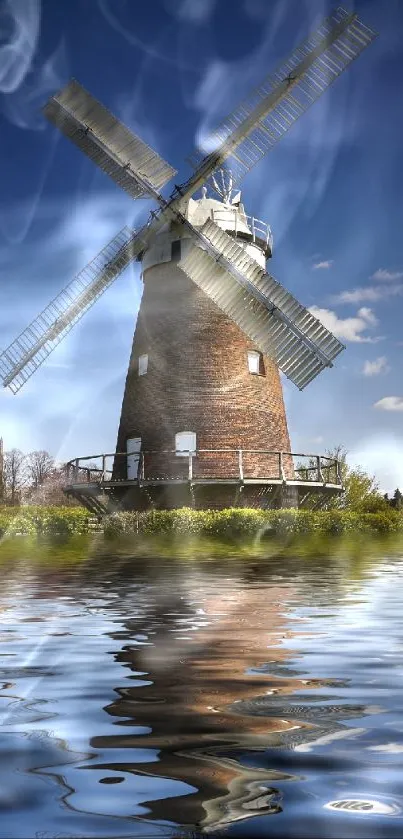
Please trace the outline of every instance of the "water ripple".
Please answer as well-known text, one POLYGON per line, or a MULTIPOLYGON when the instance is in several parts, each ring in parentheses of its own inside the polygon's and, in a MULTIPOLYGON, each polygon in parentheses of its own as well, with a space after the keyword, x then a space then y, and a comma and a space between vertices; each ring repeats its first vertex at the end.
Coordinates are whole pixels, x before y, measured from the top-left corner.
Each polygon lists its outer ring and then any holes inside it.
POLYGON ((314 837, 401 837, 403 789, 403 588, 395 583, 403 572, 403 558, 379 556, 353 564, 337 557, 323 561, 281 557, 259 562, 201 559, 194 561, 148 559, 125 562, 115 557, 89 558, 73 568, 59 561, 56 569, 20 564, 3 575, 0 608, 3 617, 0 635, 0 837, 26 838, 27 824, 37 839, 90 836, 106 837, 172 837, 196 832, 209 834, 314 837))

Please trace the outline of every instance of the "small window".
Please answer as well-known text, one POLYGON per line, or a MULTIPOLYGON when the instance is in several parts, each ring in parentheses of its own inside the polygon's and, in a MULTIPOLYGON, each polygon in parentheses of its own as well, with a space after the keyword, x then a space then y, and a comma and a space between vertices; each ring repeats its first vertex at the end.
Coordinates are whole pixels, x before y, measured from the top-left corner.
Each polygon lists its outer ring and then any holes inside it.
POLYGON ((184 431, 185 432, 180 432, 175 435, 175 448, 177 456, 189 456, 189 454, 195 454, 196 450, 196 433, 184 431))
POLYGON ((181 242, 180 240, 176 240, 171 242, 171 260, 175 262, 179 261, 181 257, 181 242))
POLYGON ((139 356, 138 363, 138 375, 141 376, 146 374, 147 373, 148 365, 148 354, 143 354, 139 356))
POLYGON ((250 373, 260 375, 264 375, 264 371, 263 358, 262 353, 255 351, 248 351, 248 367, 250 373))

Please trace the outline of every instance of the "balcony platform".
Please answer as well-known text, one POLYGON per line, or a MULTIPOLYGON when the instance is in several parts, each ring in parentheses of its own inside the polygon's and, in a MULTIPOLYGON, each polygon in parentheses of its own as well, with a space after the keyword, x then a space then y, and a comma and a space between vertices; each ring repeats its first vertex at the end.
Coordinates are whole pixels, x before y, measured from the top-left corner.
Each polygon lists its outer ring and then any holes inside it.
POLYGON ((171 509, 186 506, 199 508, 248 507, 272 508, 313 506, 319 509, 330 496, 343 491, 338 461, 327 456, 234 449, 195 451, 179 458, 175 451, 144 451, 138 456, 137 477, 127 478, 127 470, 133 471, 133 462, 127 463, 134 455, 125 453, 104 454, 75 459, 66 465, 66 482, 63 492, 77 500, 98 517, 117 510, 171 509), (165 474, 149 474, 154 459, 154 464, 165 461, 165 474), (271 466, 263 471, 264 458, 271 466), (210 474, 215 469, 218 474, 210 474))

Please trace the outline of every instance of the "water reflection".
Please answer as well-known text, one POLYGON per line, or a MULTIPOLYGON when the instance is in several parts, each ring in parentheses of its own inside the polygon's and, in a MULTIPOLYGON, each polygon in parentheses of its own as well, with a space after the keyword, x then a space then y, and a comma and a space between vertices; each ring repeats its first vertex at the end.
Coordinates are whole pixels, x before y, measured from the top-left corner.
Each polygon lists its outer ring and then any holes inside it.
POLYGON ((3 618, 0 639, 0 691, 1 751, 0 836, 25 837, 28 818, 34 835, 173 836, 178 828, 194 828, 209 833, 225 828, 232 835, 248 835, 251 829, 282 836, 355 836, 400 835, 401 757, 403 750, 403 722, 400 697, 403 671, 402 593, 397 583, 403 574, 403 559, 382 557, 363 564, 359 576, 345 557, 313 563, 290 557, 250 563, 203 559, 193 562, 152 560, 129 562, 106 556, 74 568, 43 569, 29 565, 3 576, 0 604, 3 618))

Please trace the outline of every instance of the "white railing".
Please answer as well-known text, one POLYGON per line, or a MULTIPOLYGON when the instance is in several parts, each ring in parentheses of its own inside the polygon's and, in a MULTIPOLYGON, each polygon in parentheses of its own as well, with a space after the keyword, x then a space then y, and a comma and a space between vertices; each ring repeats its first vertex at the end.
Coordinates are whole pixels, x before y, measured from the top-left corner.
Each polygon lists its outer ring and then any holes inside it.
POLYGON ((176 450, 145 450, 138 453, 137 479, 127 480, 127 457, 133 458, 133 453, 122 452, 88 456, 75 459, 66 464, 66 484, 71 485, 85 483, 128 483, 184 481, 236 481, 243 482, 251 480, 257 482, 280 481, 286 483, 318 483, 323 485, 342 486, 342 481, 339 462, 336 458, 323 455, 294 453, 265 450, 233 449, 201 449, 188 453, 188 457, 178 457, 176 450))
POLYGON ((233 231, 236 237, 249 232, 254 243, 257 239, 259 243, 264 242, 271 252, 273 249, 273 235, 270 226, 265 222, 252 216, 242 213, 236 208, 229 207, 223 210, 216 210, 212 209, 211 213, 213 221, 220 226, 226 226, 226 228, 233 231))

